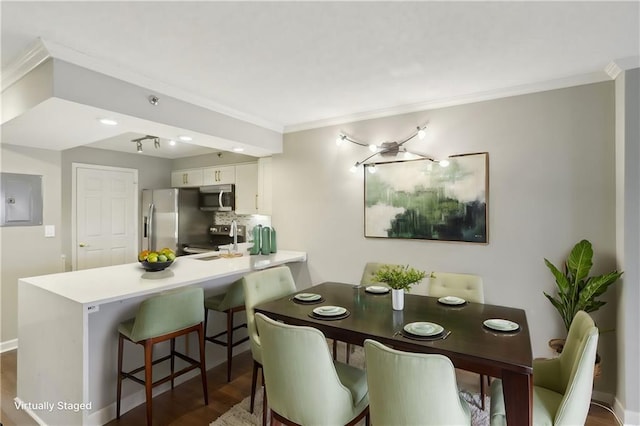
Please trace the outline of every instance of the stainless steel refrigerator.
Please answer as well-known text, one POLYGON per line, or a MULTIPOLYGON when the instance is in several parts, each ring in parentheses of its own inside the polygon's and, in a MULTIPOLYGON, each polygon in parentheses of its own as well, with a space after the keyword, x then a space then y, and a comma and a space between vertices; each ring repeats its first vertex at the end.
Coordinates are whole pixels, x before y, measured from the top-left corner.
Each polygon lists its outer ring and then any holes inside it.
POLYGON ((207 238, 209 228, 213 222, 213 216, 211 212, 207 212, 199 210, 199 188, 172 188, 170 189, 142 190, 141 225, 142 233, 141 250, 157 250, 167 247, 173 249, 178 256, 184 254, 182 249, 185 244, 207 238))

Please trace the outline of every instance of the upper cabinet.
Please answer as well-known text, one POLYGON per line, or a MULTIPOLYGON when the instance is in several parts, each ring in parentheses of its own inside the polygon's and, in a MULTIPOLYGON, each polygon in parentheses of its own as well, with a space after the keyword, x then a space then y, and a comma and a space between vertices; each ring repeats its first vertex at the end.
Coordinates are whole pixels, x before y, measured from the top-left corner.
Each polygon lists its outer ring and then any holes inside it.
POLYGON ((172 187, 198 187, 203 185, 203 169, 191 169, 189 170, 176 170, 171 173, 171 183, 172 187))
POLYGON ((240 164, 235 166, 235 192, 236 196, 235 199, 236 205, 235 210, 237 214, 254 214, 258 213, 258 163, 248 163, 246 164, 240 164))
POLYGON ((264 157, 258 160, 258 214, 271 215, 272 213, 272 157, 264 157))
POLYGON ((236 166, 219 166, 217 167, 203 168, 203 173, 204 185, 232 184, 236 183, 236 166))

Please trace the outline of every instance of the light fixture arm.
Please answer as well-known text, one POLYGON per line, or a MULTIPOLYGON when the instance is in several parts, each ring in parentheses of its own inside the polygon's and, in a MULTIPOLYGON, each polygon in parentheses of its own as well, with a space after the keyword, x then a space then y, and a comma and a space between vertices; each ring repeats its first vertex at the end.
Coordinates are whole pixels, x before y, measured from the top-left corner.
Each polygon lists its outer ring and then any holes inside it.
POLYGON ((145 135, 145 136, 137 138, 131 140, 131 142, 136 143, 137 148, 137 152, 141 153, 142 151, 142 142, 146 140, 153 140, 155 149, 159 149, 160 147, 160 138, 156 136, 149 135, 145 135))

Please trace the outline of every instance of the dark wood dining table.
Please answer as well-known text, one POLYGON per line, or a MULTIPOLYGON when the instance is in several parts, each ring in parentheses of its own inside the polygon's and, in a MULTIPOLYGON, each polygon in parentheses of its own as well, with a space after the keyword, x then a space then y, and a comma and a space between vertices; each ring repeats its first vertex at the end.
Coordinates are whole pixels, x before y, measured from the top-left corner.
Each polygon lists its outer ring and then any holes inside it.
POLYGON ((326 282, 300 291, 322 295, 323 302, 316 304, 303 304, 295 302, 292 295, 258 305, 254 310, 277 320, 294 325, 312 326, 320 330, 329 338, 361 346, 365 339, 373 339, 399 350, 423 353, 435 353, 448 356, 457 368, 502 379, 508 425, 531 425, 533 392, 531 344, 525 311, 521 309, 469 302, 462 305, 446 305, 439 302, 437 298, 419 295, 405 294, 404 309, 399 311, 391 309, 391 293, 373 294, 365 291, 365 287, 342 283, 326 282), (438 324, 451 333, 444 339, 424 341, 407 338, 399 332, 410 322, 430 322, 438 324), (310 316, 313 309, 325 305, 345 307, 350 313, 346 318, 336 320, 321 319, 310 316), (500 332, 488 328, 482 323, 488 319, 504 319, 517 323, 520 327, 516 332, 500 332))

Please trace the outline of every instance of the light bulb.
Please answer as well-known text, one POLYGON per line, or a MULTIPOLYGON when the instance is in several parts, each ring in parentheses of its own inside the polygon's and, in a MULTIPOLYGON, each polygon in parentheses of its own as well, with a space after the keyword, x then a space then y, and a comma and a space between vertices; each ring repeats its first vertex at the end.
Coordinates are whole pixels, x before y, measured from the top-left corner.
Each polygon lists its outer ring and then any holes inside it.
POLYGON ((236 152, 243 152, 244 150, 244 148, 240 147, 237 147, 233 148, 233 151, 236 152))
POLYGON ((370 165, 372 166, 368 166, 367 168, 369 172, 369 173, 374 174, 376 173, 376 169, 375 165, 370 165))
POLYGON ((421 140, 425 138, 426 134, 425 129, 423 128, 418 128, 418 132, 417 134, 419 139, 421 140))
POLYGON ((101 118, 103 119, 99 119, 99 122, 105 125, 114 126, 118 124, 118 122, 112 119, 106 118, 101 118))
POLYGON ((143 152, 142 145, 142 144, 139 140, 137 143, 137 151, 138 153, 142 153, 143 152))
POLYGON ((348 170, 352 173, 356 173, 358 169, 358 165, 356 164, 355 164, 348 170))
POLYGON ((372 152, 377 152, 378 148, 377 145, 371 144, 369 146, 369 150, 372 152))
POLYGON ((439 163, 440 167, 444 167, 442 168, 448 167, 450 163, 449 160, 440 160, 439 163))
POLYGON ((183 141, 190 141, 193 139, 189 136, 183 135, 184 136, 179 136, 179 139, 183 141))
POLYGON ((176 141, 172 139, 170 140, 169 141, 169 145, 174 146, 176 145, 176 141))

